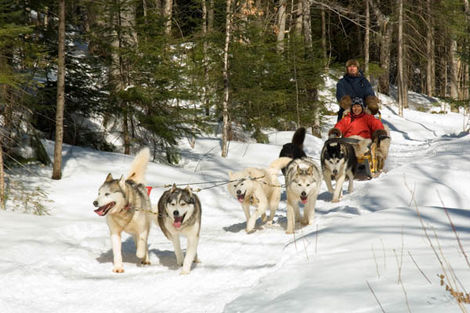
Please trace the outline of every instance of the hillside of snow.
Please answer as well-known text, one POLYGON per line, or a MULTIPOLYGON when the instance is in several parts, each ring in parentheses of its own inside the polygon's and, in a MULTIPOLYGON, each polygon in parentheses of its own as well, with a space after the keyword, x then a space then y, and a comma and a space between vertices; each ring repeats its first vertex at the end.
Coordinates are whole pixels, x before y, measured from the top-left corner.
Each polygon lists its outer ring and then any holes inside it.
MULTIPOLYGON (((245 218, 240 204, 229 196, 225 185, 215 186, 215 182, 228 180, 227 172, 249 167, 265 167, 277 157, 282 145, 291 140, 293 132, 269 132, 269 144, 230 142, 228 158, 221 158, 220 137, 198 137, 194 148, 182 142, 182 165, 177 167, 151 163, 146 174, 147 184, 154 187, 150 199, 154 205, 169 183, 187 184, 204 189, 197 193, 202 203, 202 226, 198 253, 201 263, 196 264, 189 275, 180 275, 171 244, 154 223, 149 240, 151 266, 141 266, 135 255, 135 246, 131 237, 125 234, 123 241, 124 274, 113 273, 111 243, 105 219, 95 214, 92 203, 99 187, 109 172, 116 177, 126 173, 134 157, 65 145, 63 153, 63 178, 59 181, 50 180, 52 168, 35 166, 15 171, 10 180, 20 180, 24 188, 44 190, 52 201, 45 204, 50 215, 38 216, 12 211, 11 207, 0 213, 0 313, 45 312, 97 312, 101 313, 170 312, 417 312, 466 312, 470 305, 461 303, 445 288, 446 284, 465 296, 470 290, 470 265, 468 261, 470 250, 470 174, 470 136, 461 133, 464 117, 456 113, 436 114, 405 110, 403 118, 399 117, 395 101, 382 95, 382 120, 391 130, 392 143, 384 174, 370 181, 355 181, 354 190, 338 203, 333 203, 324 183, 318 198, 314 225, 297 228, 295 235, 285 235, 286 205, 284 192, 273 226, 259 224, 255 233, 245 234, 245 218)), ((319 162, 319 154, 328 129, 334 125, 335 116, 327 117, 323 140, 307 134, 304 146, 307 154, 319 162)), ((52 156, 53 143, 49 142, 47 148, 52 156)))

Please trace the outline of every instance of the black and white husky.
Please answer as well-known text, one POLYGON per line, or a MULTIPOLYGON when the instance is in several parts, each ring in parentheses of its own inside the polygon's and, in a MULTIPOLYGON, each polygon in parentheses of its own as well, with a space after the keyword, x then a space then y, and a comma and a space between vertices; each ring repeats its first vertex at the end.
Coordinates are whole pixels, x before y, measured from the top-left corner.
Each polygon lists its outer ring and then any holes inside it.
POLYGON ((286 170, 286 177, 287 213, 287 224, 286 233, 290 234, 294 232, 295 228, 295 223, 300 220, 303 225, 308 225, 313 223, 315 209, 315 205, 321 184, 322 177, 321 172, 315 161, 307 156, 299 159, 295 159, 288 163, 286 170), (304 211, 303 218, 300 219, 300 212, 299 203, 304 204, 304 211))
POLYGON ((201 223, 201 217, 202 213, 199 198, 191 190, 189 186, 185 189, 177 188, 174 184, 171 189, 165 191, 159 200, 158 205, 158 223, 163 233, 173 244, 176 257, 177 265, 183 267, 181 274, 190 274, 192 262, 197 262, 197 252, 201 223), (180 244, 180 235, 187 236, 187 248, 185 256, 183 260, 183 253, 180 244))
POLYGON ((321 156, 321 165, 324 179, 329 192, 333 194, 332 202, 339 202, 341 197, 343 184, 346 178, 349 180, 348 193, 353 192, 353 180, 357 164, 357 160, 353 146, 340 138, 333 138, 326 141, 322 149, 321 156), (337 180, 334 191, 331 183, 332 179, 337 180))

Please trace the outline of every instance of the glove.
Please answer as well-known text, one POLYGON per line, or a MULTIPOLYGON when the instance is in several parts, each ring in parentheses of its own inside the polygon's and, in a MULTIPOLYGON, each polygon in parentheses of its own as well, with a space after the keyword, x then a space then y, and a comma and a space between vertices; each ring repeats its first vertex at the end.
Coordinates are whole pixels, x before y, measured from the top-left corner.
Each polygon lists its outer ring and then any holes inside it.
POLYGON ((378 113, 379 109, 379 99, 375 96, 367 96, 365 99, 365 103, 367 108, 368 108, 372 115, 374 115, 378 113))
POLYGON ((334 138, 340 138, 342 135, 341 131, 337 128, 334 128, 330 129, 328 133, 328 137, 329 139, 334 138))
POLYGON ((340 107, 346 110, 350 108, 352 104, 352 100, 350 96, 348 95, 346 95, 341 98, 339 103, 340 107))

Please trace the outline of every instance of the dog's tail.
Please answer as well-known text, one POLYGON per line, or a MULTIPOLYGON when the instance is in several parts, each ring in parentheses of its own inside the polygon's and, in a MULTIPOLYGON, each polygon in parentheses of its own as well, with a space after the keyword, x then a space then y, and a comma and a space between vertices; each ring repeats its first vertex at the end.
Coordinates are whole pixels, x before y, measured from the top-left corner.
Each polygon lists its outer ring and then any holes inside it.
POLYGON ((280 157, 272 162, 269 166, 269 168, 274 169, 277 171, 278 171, 286 167, 292 160, 292 158, 286 157, 280 157))
POLYGON ((144 183, 144 177, 146 168, 148 163, 150 159, 150 152, 149 148, 143 148, 143 149, 139 151, 137 155, 135 157, 131 165, 131 169, 130 170, 127 179, 133 180, 137 183, 144 183))
POLYGON ((295 132, 292 139, 292 144, 293 144, 301 149, 303 149, 303 144, 305 139, 306 133, 306 129, 303 127, 299 127, 295 132))

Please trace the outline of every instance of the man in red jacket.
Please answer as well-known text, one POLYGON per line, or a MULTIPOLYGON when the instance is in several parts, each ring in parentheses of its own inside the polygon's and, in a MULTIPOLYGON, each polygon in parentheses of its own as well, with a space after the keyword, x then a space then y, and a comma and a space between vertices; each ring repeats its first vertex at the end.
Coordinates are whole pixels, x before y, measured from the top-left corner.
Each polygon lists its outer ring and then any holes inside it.
POLYGON ((372 115, 365 112, 364 104, 362 99, 358 97, 354 97, 352 100, 351 112, 341 119, 328 133, 328 137, 344 137, 359 136, 368 139, 372 139, 385 134, 386 135, 382 122, 372 115))

